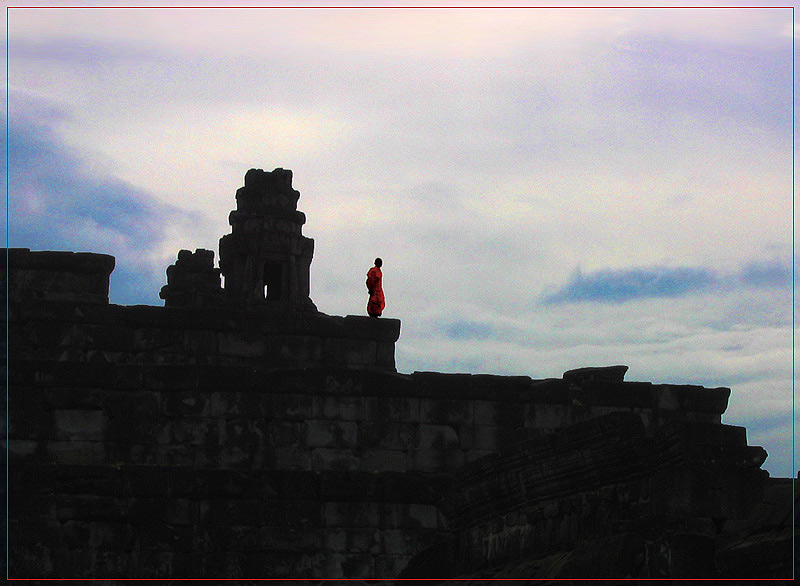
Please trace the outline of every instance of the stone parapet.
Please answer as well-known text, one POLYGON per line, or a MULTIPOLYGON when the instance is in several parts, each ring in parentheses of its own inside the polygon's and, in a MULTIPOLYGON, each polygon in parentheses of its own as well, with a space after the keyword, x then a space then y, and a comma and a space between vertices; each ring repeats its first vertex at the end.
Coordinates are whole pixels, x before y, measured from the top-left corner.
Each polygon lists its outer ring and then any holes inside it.
POLYGON ((115 258, 104 254, 55 251, 31 251, 26 248, 7 248, 8 262, 8 292, 10 301, 19 300, 73 301, 99 304, 108 303, 109 277, 115 266, 115 258))

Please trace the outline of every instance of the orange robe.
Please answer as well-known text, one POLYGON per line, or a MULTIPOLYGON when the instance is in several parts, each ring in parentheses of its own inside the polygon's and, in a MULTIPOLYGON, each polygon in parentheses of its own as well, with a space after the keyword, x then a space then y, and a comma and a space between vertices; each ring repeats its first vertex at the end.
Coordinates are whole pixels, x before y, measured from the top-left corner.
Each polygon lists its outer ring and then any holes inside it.
POLYGON ((373 267, 367 272, 366 286, 369 293, 369 299, 367 305, 367 313, 371 316, 380 316, 385 306, 385 299, 382 287, 382 273, 380 267, 373 267))

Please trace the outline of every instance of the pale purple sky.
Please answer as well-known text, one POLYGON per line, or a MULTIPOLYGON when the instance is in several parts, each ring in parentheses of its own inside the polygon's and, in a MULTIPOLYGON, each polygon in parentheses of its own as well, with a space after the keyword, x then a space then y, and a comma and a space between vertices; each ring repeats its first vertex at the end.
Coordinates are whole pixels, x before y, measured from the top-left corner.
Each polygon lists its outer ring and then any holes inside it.
MULTIPOLYGON (((157 293, 180 248, 217 248, 247 169, 290 168, 308 221, 303 232, 316 241, 310 294, 320 310, 333 315, 365 314, 364 275, 376 256, 383 257, 388 316, 403 320, 397 355, 398 371, 430 370, 559 377, 564 370, 591 365, 628 364, 628 380, 730 386, 734 392, 724 422, 748 427, 750 443, 768 449, 767 469, 775 476, 792 475, 792 185, 793 13, 790 3, 769 3, 784 8, 555 8, 399 8, 197 8, 73 8, 22 8, 55 3, 8 2, 9 244, 36 249, 83 250, 115 255, 111 302, 161 304, 157 293)), ((72 2, 75 7, 131 4, 72 2)))

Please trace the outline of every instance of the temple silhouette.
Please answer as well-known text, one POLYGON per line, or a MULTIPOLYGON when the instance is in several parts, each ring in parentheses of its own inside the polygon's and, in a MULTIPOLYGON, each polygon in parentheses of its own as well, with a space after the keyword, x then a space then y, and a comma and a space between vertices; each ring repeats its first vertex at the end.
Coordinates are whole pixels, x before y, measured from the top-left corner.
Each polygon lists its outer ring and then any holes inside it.
POLYGON ((110 305, 107 290, 116 259, 105 254, 8 249, 8 339, 9 577, 18 579, 227 578, 322 578, 527 579, 758 578, 789 581, 793 574, 793 480, 771 477, 762 467, 767 452, 747 442, 746 429, 721 423, 732 390, 625 380, 626 366, 580 367, 552 378, 396 371, 394 355, 402 324, 397 319, 325 315, 311 300, 310 275, 315 242, 301 233, 305 221, 289 170, 248 170, 229 218, 231 232, 219 240, 219 267, 211 250, 180 250, 160 292, 164 307, 110 305))

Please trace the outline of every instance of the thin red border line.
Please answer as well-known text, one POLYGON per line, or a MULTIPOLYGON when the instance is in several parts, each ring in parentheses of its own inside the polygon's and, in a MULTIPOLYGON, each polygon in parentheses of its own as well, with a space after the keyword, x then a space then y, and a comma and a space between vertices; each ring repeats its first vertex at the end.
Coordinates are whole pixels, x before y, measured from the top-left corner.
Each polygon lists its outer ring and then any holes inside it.
POLYGON ((792 540, 793 544, 792 553, 792 580, 795 580, 796 570, 796 499, 797 481, 795 451, 795 330, 795 209, 795 178, 796 174, 795 159, 795 36, 795 7, 792 6, 792 90, 793 97, 792 102, 792 222, 792 304, 792 403, 793 410, 792 441, 793 464, 792 471, 792 540))
MULTIPOLYGON (((795 383, 795 331, 795 294, 794 290, 795 276, 794 260, 795 254, 795 130, 794 126, 795 116, 795 6, 715 6, 711 5, 695 6, 568 6, 454 6, 346 6, 327 5, 285 6, 189 6, 151 5, 142 6, 6 6, 6 67, 7 73, 6 110, 7 132, 7 224, 6 273, 6 378, 7 385, 6 398, 6 452, 6 476, 7 514, 6 533, 7 579, 9 579, 9 460, 8 456, 9 390, 9 322, 8 318, 9 300, 9 161, 9 13, 11 8, 44 9, 60 8, 75 9, 83 8, 124 9, 138 8, 169 9, 221 9, 225 8, 242 9, 252 8, 261 9, 289 8, 294 9, 319 9, 332 8, 371 9, 391 8, 410 9, 433 9, 468 8, 485 9, 490 8, 513 9, 550 8, 570 9, 673 8, 760 9, 779 8, 792 8, 792 89, 793 93, 792 108, 792 234, 792 326, 792 403, 793 409, 792 444, 793 460, 792 479, 793 493, 792 505, 794 530, 796 480, 799 475, 795 475, 795 399, 794 395, 795 383)), ((796 535, 793 529, 793 548, 792 581, 795 577, 796 553, 796 535)), ((276 580, 291 581, 308 580, 303 578, 257 578, 253 580, 272 581, 276 580)), ((492 581, 511 581, 530 580, 522 578, 493 578, 492 581)), ((416 581, 421 579, 378 579, 372 580, 381 581, 416 581)), ((322 581, 334 580, 347 581, 362 579, 330 578, 317 578, 322 581)), ((111 580, 141 580, 143 579, 118 578, 96 579, 100 581, 111 580)), ((587 578, 583 581, 620 580, 608 578, 587 578)), ((464 578, 444 578, 437 581, 463 581, 464 578)), ((211 580, 211 578, 196 578, 184 580, 211 580)), ((721 578, 711 578, 706 581, 728 580, 721 578)), ((216 578, 216 580, 234 580, 234 578, 216 578)), ((658 579, 649 578, 654 581, 669 580, 671 578, 658 579)), ((670 580, 684 581, 689 579, 672 579, 670 580)), ((745 581, 764 580, 753 578, 745 581)))
POLYGON ((441 10, 458 9, 559 9, 738 9, 792 9, 794 20, 794 7, 783 5, 748 6, 726 5, 700 5, 680 6, 628 5, 624 6, 616 5, 545 5, 535 6, 513 5, 472 5, 468 6, 442 5, 435 6, 426 5, 385 6, 367 5, 363 6, 318 4, 320 5, 311 5, 260 6, 254 5, 219 5, 197 6, 183 5, 179 6, 169 5, 103 5, 81 6, 70 5, 34 6, 15 6, 7 7, 7 11, 11 8, 34 9, 81 9, 85 10, 100 9, 172 9, 176 10, 187 9, 199 10, 204 9, 363 9, 367 10, 406 9, 437 9, 441 10))
MULTIPOLYGON (((9 549, 8 494, 9 470, 8 447, 8 400, 9 378, 8 345, 9 340, 8 333, 9 326, 8 317, 8 309, 9 305, 8 296, 9 287, 8 282, 9 267, 8 262, 9 227, 9 139, 9 11, 11 7, 6 7, 6 21, 7 25, 6 34, 7 87, 6 98, 7 142, 7 236, 6 259, 7 263, 6 288, 6 339, 6 370, 7 390, 6 394, 7 412, 6 438, 7 452, 7 488, 6 492, 7 496, 7 541, 7 561, 6 565, 7 571, 7 580, 9 576, 9 549)), ((794 120, 795 116, 794 95, 795 65, 795 41, 794 6, 792 6, 792 74, 792 86, 793 90, 792 113, 793 124, 792 129, 792 167, 793 171, 792 194, 792 251, 794 260, 794 209, 795 195, 794 182, 795 156, 794 149, 795 139, 794 120)), ((793 358, 792 364, 793 378, 793 391, 792 395, 793 411, 793 424, 792 428, 793 446, 793 476, 794 476, 795 451, 794 446, 794 419, 795 415, 794 392, 794 377, 795 373, 794 358, 795 337, 794 328, 795 321, 794 302, 794 261, 792 269, 793 275, 792 305, 793 321, 792 336, 793 358)), ((179 7, 159 6, 122 6, 110 7, 96 6, 91 8, 210 8, 226 8, 211 6, 199 7, 183 6, 179 7)), ((337 8, 335 6, 271 7, 256 7, 236 6, 227 8, 337 8)), ((795 532, 793 531, 793 580, 795 575, 795 532)), ((697 6, 696 8, 749 8, 747 7, 717 6, 697 6)), ((424 7, 406 6, 393 8, 454 8, 445 6, 440 7, 422 6, 424 7)), ((494 8, 532 8, 530 7, 508 6, 495 6, 494 8)), ((795 498, 792 499, 793 521, 795 518, 795 498)), ((591 8, 584 6, 578 7, 562 6, 558 8, 591 8)), ((796 489, 796 482, 793 477, 793 497, 796 489)), ((498 579, 502 581, 517 581, 521 579, 498 579)), ((751 8, 785 8, 777 6, 773 7, 748 7, 751 8)), ((457 581, 461 579, 455 578, 453 579, 443 579, 443 581, 457 581)), ((412 581, 417 579, 394 579, 400 581, 412 581)), ((32 8, 53 8, 55 7, 37 6, 32 8)), ((592 8, 612 8, 607 6, 591 7, 592 8)), ((469 8, 490 8, 488 7, 474 6, 469 8)), ((536 8, 557 8, 555 7, 541 6, 536 8)), ((372 6, 370 7, 355 7, 358 8, 381 8, 372 6)), ((82 8, 73 6, 59 8, 82 8)), ((628 6, 623 8, 644 8, 628 6)), ((586 579, 595 581, 605 579, 586 579)), ((279 580, 277 579, 262 579, 266 580, 279 580)), ((302 579, 288 579, 292 580, 304 580, 302 579)))
MULTIPOLYGON (((8 448, 8 391, 9 379, 8 356, 8 323, 8 274, 9 270, 8 261, 9 229, 9 186, 8 182, 9 176, 9 154, 8 150, 9 142, 9 47, 9 11, 10 7, 6 7, 6 14, 7 27, 6 38, 7 81, 6 104, 7 136, 7 245, 6 255, 7 265, 6 270, 7 274, 6 287, 6 306, 7 311, 6 318, 6 336, 7 340, 6 349, 6 358, 7 370, 6 374, 7 384, 6 400, 7 404, 7 489, 7 565, 7 579, 9 570, 8 559, 9 552, 8 545, 9 529, 8 518, 8 481, 9 477, 8 448)), ((793 243, 792 247, 794 259, 794 205, 795 199, 794 180, 795 158, 794 148, 795 140, 794 120, 795 116, 794 103, 794 76, 795 60, 794 53, 795 45, 794 6, 792 6, 792 20, 793 24, 792 37, 792 73, 793 91, 792 114, 793 125, 792 128, 792 146, 793 144, 792 157, 793 178, 792 187, 792 204, 793 208, 792 219, 792 239, 793 243)), ((102 6, 96 6, 88 8, 180 8, 207 8, 211 9, 220 8, 330 8, 337 8, 334 6, 314 6, 258 7, 252 7, 242 6, 226 7, 206 6, 200 7, 182 6, 178 7, 152 6, 112 6, 108 7, 102 6)), ((793 443, 793 466, 795 461, 794 438, 794 376, 795 372, 794 361, 794 342, 795 338, 794 329, 795 320, 794 309, 794 262, 793 264, 793 288, 792 295, 793 303, 792 307, 793 317, 792 343, 793 351, 793 361, 792 365, 793 375, 793 425, 792 429, 793 443)), ((394 8, 454 8, 446 6, 435 7, 429 6, 403 6, 394 8)), ((697 6, 696 8, 738 8, 731 6, 697 6)), ((532 8, 530 7, 508 6, 495 6, 491 8, 532 8)), ((795 548, 793 547, 793 572, 792 579, 794 579, 795 555, 795 548)), ((584 6, 577 7, 565 6, 561 6, 558 8, 591 8, 584 6)), ((370 6, 368 7, 347 7, 350 8, 379 8, 381 7, 370 6)), ((795 501, 793 497, 792 507, 794 520, 795 501)), ((793 495, 796 488, 796 483, 793 477, 793 495)), ((28 8, 52 8, 54 7, 38 6, 28 8)), ((514 581, 520 579, 512 579, 499 579, 502 581, 514 581)), ((469 8, 490 8, 481 6, 470 6, 469 8)), ((643 7, 627 6, 621 8, 645 8, 643 7)), ((416 579, 396 579, 400 581, 411 581, 416 579)), ((550 8, 547 5, 533 8, 550 8)), ((795 545, 795 536, 793 530, 793 546, 795 545)), ((88 7, 76 7, 61 7, 64 8, 86 8, 88 7)), ((456 578, 454 579, 445 579, 443 581, 460 580, 456 578)), ((594 8, 609 8, 611 7, 599 6, 594 8)), ((291 580, 303 580, 301 579, 288 579, 291 580)), ((737 7, 740 8, 749 8, 747 7, 737 7)))
POLYGON ((9 164, 10 160, 9 151, 9 93, 10 89, 9 66, 9 7, 6 7, 6 108, 7 146, 7 226, 6 267, 6 383, 6 492, 7 497, 6 502, 6 569, 7 579, 9 579, 10 548, 9 543, 10 532, 9 511, 9 480, 10 476, 9 459, 9 381, 9 265, 9 164))

